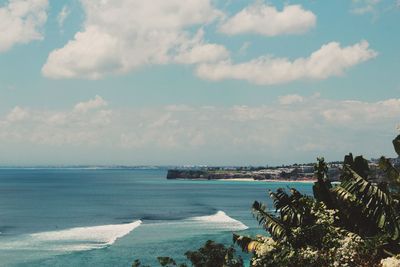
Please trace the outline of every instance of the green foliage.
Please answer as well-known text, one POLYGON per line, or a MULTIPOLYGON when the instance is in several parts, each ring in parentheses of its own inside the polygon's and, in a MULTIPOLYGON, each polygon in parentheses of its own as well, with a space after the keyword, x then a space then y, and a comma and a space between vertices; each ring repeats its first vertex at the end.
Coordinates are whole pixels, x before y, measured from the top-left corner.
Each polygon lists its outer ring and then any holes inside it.
POLYGON ((291 195, 289 195, 282 189, 278 189, 277 192, 269 192, 270 196, 273 200, 276 211, 280 211, 280 216, 284 224, 289 225, 301 225, 306 217, 309 213, 307 206, 302 204, 303 197, 296 189, 292 188, 291 190, 291 195))
POLYGON ((142 265, 140 260, 136 259, 132 265, 132 267, 151 267, 147 265, 142 265))
POLYGON ((398 135, 392 142, 395 150, 398 155, 400 156, 400 135, 398 135))
POLYGON ((313 191, 315 199, 316 199, 323 202, 330 208, 334 208, 334 203, 329 192, 332 187, 332 185, 329 179, 328 178, 328 167, 323 157, 320 157, 316 159, 318 161, 314 166, 314 174, 317 179, 317 181, 313 186, 313 191))
POLYGON ((255 238, 234 235, 234 242, 240 246, 244 251, 253 253, 252 266, 329 266, 334 263, 338 266, 353 266, 370 257, 369 249, 364 241, 359 235, 338 227, 338 211, 327 208, 325 204, 310 197, 301 194, 292 188, 290 195, 280 189, 276 193, 271 194, 274 198, 274 207, 280 207, 277 215, 270 214, 259 204, 255 210, 256 215, 261 225, 270 233, 270 237, 265 237, 259 236, 255 238), (352 260, 358 257, 359 260, 352 263, 352 260))
POLYGON ((260 203, 256 201, 253 204, 253 212, 256 218, 260 225, 261 225, 276 239, 282 239, 287 238, 289 233, 281 221, 273 215, 265 211, 265 206, 260 203))
POLYGON ((164 267, 172 267, 176 266, 181 267, 187 267, 187 265, 185 264, 181 264, 177 265, 177 264, 174 259, 173 259, 169 257, 157 257, 157 259, 160 265, 164 267))
POLYGON ((242 251, 249 252, 253 253, 259 249, 262 244, 263 246, 263 240, 259 240, 246 236, 241 236, 234 233, 233 236, 233 242, 240 246, 242 249, 242 251))
POLYGON ((196 251, 189 251, 185 253, 186 256, 190 261, 194 267, 214 267, 218 266, 225 267, 243 267, 243 262, 242 258, 235 255, 235 251, 233 247, 226 248, 223 244, 219 244, 214 242, 215 241, 208 240, 205 245, 196 251))
POLYGON ((363 224, 359 224, 358 232, 367 236, 375 235, 380 233, 389 235, 394 240, 398 240, 400 227, 398 217, 398 208, 389 192, 386 190, 364 179, 353 170, 349 169, 352 176, 348 181, 342 183, 340 186, 354 196, 357 200, 356 207, 361 209, 363 224))
MULTIPOLYGON (((243 259, 239 256, 236 255, 236 252, 232 245, 231 247, 226 247, 222 244, 220 244, 210 240, 208 240, 203 246, 197 250, 193 251, 188 251, 184 254, 190 262, 192 267, 243 267, 243 259)), ((167 257, 157 257, 160 266, 167 267, 188 267, 188 265, 184 263, 178 264, 173 258, 167 257)), ((143 266, 139 260, 135 260, 131 267, 150 267, 148 266, 143 266)))
POLYGON ((390 160, 382 156, 379 161, 379 167, 385 172, 387 179, 387 183, 389 184, 391 191, 395 193, 395 196, 398 200, 400 197, 399 198, 400 191, 400 174, 398 170, 390 163, 390 160))
MULTIPOLYGON (((275 213, 267 212, 263 204, 256 201, 253 205, 253 211, 258 221, 270 235, 268 236, 257 236, 256 238, 234 235, 234 242, 245 251, 254 254, 250 266, 379 266, 381 260, 389 255, 392 256, 400 253, 400 172, 391 164, 390 160, 382 157, 379 165, 385 175, 384 180, 378 184, 369 180, 370 170, 368 163, 362 156, 354 157, 350 154, 345 156, 340 185, 333 186, 328 177, 328 167, 323 158, 318 158, 318 162, 314 165, 316 181, 313 187, 314 198, 302 195, 296 189, 291 189, 290 195, 282 189, 269 193, 276 209, 275 213)), ((396 151, 400 156, 400 134, 393 142, 396 151)))

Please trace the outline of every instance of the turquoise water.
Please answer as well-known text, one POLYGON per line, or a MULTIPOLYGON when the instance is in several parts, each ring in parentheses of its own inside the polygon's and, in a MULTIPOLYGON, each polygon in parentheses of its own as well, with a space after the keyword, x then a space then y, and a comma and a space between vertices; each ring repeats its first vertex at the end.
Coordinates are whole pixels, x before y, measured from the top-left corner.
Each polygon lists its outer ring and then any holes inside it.
POLYGON ((195 250, 209 239, 231 244, 232 232, 251 234, 262 231, 252 216, 250 208, 255 199, 271 204, 267 196, 267 190, 274 190, 280 187, 295 187, 305 193, 311 194, 311 184, 217 181, 200 181, 166 180, 166 170, 162 169, 151 170, 115 169, 0 169, 0 266, 130 266, 135 259, 140 258, 143 263, 156 266, 156 256, 172 256, 178 260, 184 260, 183 254, 188 250, 195 250))

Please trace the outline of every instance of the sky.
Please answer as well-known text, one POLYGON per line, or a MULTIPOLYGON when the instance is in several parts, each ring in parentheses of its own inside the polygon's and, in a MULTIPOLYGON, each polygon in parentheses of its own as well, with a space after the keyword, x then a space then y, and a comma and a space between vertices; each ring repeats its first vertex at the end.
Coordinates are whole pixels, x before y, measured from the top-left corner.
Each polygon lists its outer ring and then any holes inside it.
POLYGON ((349 152, 371 158, 383 155, 394 157, 391 141, 400 131, 400 0, 281 1, 207 0, 0 0, 0 165, 276 165, 316 161, 316 157, 323 156, 329 161, 340 160, 349 152))

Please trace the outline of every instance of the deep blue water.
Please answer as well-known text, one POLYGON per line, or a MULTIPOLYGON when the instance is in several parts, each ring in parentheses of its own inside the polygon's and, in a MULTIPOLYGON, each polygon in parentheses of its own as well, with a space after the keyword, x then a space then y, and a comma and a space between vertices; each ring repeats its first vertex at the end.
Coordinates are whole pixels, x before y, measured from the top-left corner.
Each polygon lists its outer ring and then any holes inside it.
POLYGON ((0 266, 130 266, 135 259, 139 258, 144 263, 156 266, 156 256, 172 256, 178 260, 184 260, 184 251, 198 249, 208 238, 231 245, 232 231, 252 234, 262 231, 252 216, 250 208, 255 199, 271 205, 267 195, 267 190, 274 190, 280 187, 295 187, 305 193, 311 194, 311 184, 220 181, 198 181, 166 180, 166 170, 76 169, 0 169, 0 266), (249 228, 243 231, 245 225, 249 228))

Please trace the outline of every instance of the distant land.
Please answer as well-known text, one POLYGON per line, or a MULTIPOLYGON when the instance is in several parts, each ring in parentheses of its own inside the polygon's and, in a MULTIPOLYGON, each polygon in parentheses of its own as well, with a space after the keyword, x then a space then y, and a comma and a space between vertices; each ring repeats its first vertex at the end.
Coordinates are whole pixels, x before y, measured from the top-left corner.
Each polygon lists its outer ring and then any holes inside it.
MULTIPOLYGON (((314 180, 314 164, 299 164, 276 167, 210 167, 169 169, 167 175, 167 179, 182 179, 227 180, 256 180, 260 181, 265 180, 280 180, 303 181, 310 181, 314 180)), ((332 164, 329 169, 329 173, 333 176, 338 178, 334 179, 339 180, 339 168, 340 162, 337 165, 332 164)))
MULTIPOLYGON (((103 169, 112 170, 163 170, 167 171, 166 179, 173 179, 202 180, 218 180, 273 181, 314 181, 314 163, 297 163, 288 165, 274 166, 218 166, 196 165, 105 165, 48 165, 26 166, 18 166, 6 165, 0 166, 0 169, 74 169, 99 170, 103 169)), ((343 161, 328 162, 328 172, 329 178, 333 181, 339 181, 342 167, 343 161)), ((378 165, 379 159, 372 159, 367 162, 370 168, 370 177, 374 180, 379 181, 383 174, 378 165)), ((400 158, 390 159, 395 166, 400 166, 400 158)))
MULTIPOLYGON (((185 179, 208 180, 243 180, 266 181, 314 181, 314 163, 306 163, 304 164, 296 164, 271 167, 209 167, 205 166, 201 167, 185 167, 168 169, 167 179, 185 179)), ((339 181, 343 163, 342 161, 328 162, 328 175, 331 181, 339 181)), ((378 165, 379 159, 372 159, 367 162, 370 168, 370 177, 377 181, 381 178, 383 174, 378 165)), ((390 159, 396 166, 399 162, 399 159, 390 159)))

